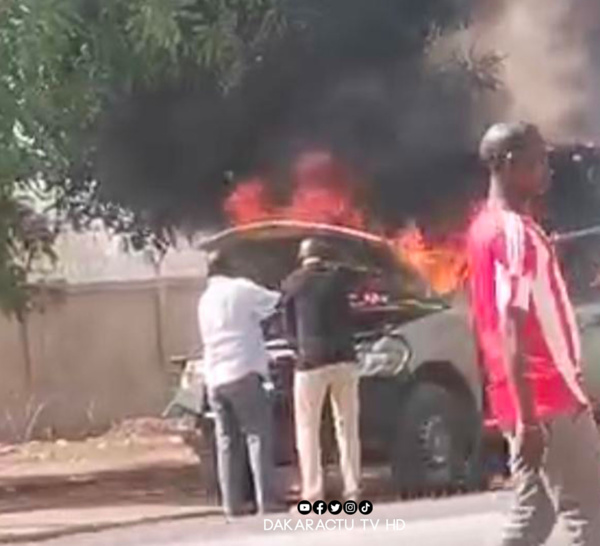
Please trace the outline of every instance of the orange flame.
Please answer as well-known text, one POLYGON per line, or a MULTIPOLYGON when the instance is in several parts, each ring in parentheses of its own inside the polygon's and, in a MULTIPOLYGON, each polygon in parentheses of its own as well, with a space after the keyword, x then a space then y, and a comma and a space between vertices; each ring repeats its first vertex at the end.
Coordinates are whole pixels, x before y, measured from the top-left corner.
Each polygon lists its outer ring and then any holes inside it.
POLYGON ((348 172, 328 154, 323 152, 312 152, 301 156, 294 166, 293 173, 293 182, 295 190, 289 205, 278 206, 274 203, 268 189, 266 181, 256 178, 241 182, 225 202, 225 210, 234 225, 241 225, 262 220, 286 219, 324 223, 360 229, 366 229, 367 224, 364 213, 354 205, 355 198, 352 189, 355 185, 348 172))
MULTIPOLYGON (((326 152, 313 152, 300 156, 293 168, 293 182, 295 189, 289 205, 278 205, 274 203, 265 180, 254 178, 241 182, 225 202, 225 211, 233 224, 238 225, 267 220, 286 219, 338 225, 369 231, 369 224, 363 211, 356 206, 357 195, 355 190, 358 186, 347 171, 326 152)), ((418 228, 411 228, 387 237, 393 249, 428 281, 436 292, 443 294, 452 292, 460 288, 466 277, 466 257, 461 238, 456 235, 445 237, 440 241, 426 238, 418 228)))
POLYGON ((265 184, 260 178, 253 178, 238 185, 236 189, 227 199, 224 206, 225 211, 232 223, 236 226, 261 221, 272 219, 276 216, 276 209, 271 203, 265 184))
POLYGON ((441 294, 451 293, 462 288, 468 274, 467 257, 462 238, 455 235, 446 238, 442 241, 434 241, 427 240, 418 228, 411 228, 402 232, 393 240, 393 244, 403 258, 427 280, 435 291, 441 294))

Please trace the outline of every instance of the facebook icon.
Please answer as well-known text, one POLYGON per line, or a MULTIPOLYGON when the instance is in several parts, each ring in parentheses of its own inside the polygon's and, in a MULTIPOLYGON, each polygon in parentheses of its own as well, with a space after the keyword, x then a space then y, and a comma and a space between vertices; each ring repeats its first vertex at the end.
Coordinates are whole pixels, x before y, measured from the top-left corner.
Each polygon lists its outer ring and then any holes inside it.
POLYGON ((318 514, 321 515, 326 511, 326 503, 323 501, 317 501, 313 506, 313 511, 318 514))

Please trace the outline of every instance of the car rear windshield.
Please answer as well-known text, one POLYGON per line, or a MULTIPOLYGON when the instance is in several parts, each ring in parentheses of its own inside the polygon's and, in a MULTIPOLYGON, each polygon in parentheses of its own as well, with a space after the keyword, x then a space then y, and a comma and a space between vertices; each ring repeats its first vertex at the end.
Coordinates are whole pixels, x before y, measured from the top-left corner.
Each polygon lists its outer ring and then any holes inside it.
MULTIPOLYGON (((359 239, 349 239, 333 238, 330 242, 336 251, 336 258, 340 263, 363 270, 370 279, 373 290, 386 293, 389 300, 403 300, 407 299, 428 300, 439 299, 422 278, 385 247, 376 245, 359 239)), ((243 240, 227 249, 227 253, 237 272, 273 289, 280 289, 283 281, 298 265, 297 255, 299 239, 274 239, 258 241, 243 240)))

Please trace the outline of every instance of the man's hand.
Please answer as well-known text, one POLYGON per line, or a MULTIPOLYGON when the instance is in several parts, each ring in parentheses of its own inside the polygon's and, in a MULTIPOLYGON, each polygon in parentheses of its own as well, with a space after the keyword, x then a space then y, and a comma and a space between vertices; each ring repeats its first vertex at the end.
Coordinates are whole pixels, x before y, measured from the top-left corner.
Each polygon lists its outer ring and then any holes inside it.
POLYGON ((518 451, 527 466, 534 469, 538 469, 541 465, 545 451, 547 442, 546 434, 540 425, 519 425, 517 428, 517 436, 516 440, 518 445, 518 451))

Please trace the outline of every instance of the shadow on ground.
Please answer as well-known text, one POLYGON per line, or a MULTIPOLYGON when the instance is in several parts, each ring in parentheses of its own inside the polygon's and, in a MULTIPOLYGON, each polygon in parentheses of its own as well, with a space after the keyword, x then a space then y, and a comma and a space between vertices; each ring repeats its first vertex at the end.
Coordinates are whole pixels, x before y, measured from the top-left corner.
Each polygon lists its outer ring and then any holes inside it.
MULTIPOLYGON (((110 506, 114 507, 145 504, 188 507, 201 506, 218 506, 219 498, 215 490, 201 483, 199 464, 170 468, 150 468, 122 471, 111 471, 74 477, 70 479, 45 477, 38 480, 33 475, 25 480, 4 480, 0 486, 0 514, 49 509, 67 509, 110 506)), ((409 496, 401 496, 391 489, 388 468, 379 466, 364 468, 364 498, 381 503, 397 501, 404 498, 415 498, 423 495, 417 492, 409 496)), ((327 471, 327 500, 341 499, 342 481, 334 466, 327 471)), ((280 468, 288 485, 287 501, 291 504, 298 502, 297 471, 294 467, 280 468)), ((445 496, 456 492, 447 491, 428 496, 445 496)))

